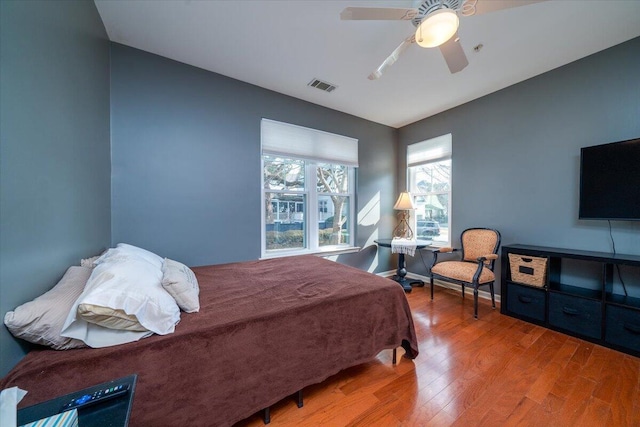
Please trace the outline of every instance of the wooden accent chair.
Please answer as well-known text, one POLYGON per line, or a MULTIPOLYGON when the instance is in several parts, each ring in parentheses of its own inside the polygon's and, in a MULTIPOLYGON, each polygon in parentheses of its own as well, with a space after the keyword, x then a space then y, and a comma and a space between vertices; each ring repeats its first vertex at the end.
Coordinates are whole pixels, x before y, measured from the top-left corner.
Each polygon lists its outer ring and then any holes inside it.
POLYGON ((495 308, 494 281, 495 282, 494 266, 501 240, 501 235, 497 230, 486 228, 470 228, 461 233, 461 249, 449 248, 441 248, 433 252, 433 261, 430 269, 431 273, 430 285, 431 289, 431 297, 433 301, 433 294, 434 278, 462 285, 462 293, 463 299, 465 294, 465 286, 473 286, 474 292, 474 317, 478 319, 478 286, 489 285, 494 310, 495 308), (444 261, 438 262, 438 253, 449 253, 461 251, 461 261, 444 261))

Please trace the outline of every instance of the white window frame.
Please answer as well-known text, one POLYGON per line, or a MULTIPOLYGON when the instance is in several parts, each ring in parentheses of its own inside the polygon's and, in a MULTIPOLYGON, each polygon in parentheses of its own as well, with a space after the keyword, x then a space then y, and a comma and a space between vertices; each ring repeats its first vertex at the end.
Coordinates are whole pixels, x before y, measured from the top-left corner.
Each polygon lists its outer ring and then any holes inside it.
POLYGON ((355 177, 357 165, 357 140, 350 138, 325 132, 274 121, 262 118, 261 133, 262 145, 261 164, 261 258, 268 258, 305 254, 324 254, 355 251, 356 209, 355 186, 355 177), (304 240, 306 248, 267 250, 266 241, 265 193, 287 193, 303 195, 306 204, 304 216, 304 240), (324 196, 330 197, 334 195, 347 197, 349 207, 348 222, 349 242, 338 245, 319 246, 319 197, 324 196), (264 156, 275 156, 283 159, 302 160, 305 164, 304 190, 293 190, 289 189, 275 190, 266 189, 264 185, 264 156), (317 168, 322 164, 333 164, 347 167, 348 189, 346 193, 337 193, 321 192, 317 190, 317 168))
MULTIPOLYGON (((416 197, 421 197, 436 196, 444 194, 448 195, 448 204, 447 208, 448 218, 448 238, 447 242, 439 241, 433 241, 431 246, 439 247, 451 246, 452 238, 452 219, 451 211, 453 187, 452 183, 453 179, 452 138, 451 133, 438 137, 412 144, 407 147, 407 187, 415 201, 416 197), (415 181, 416 177, 416 168, 428 164, 441 162, 445 160, 451 160, 452 170, 449 179, 449 190, 439 191, 420 192, 415 181)), ((412 224, 413 229, 417 231, 417 215, 413 215, 412 224)))

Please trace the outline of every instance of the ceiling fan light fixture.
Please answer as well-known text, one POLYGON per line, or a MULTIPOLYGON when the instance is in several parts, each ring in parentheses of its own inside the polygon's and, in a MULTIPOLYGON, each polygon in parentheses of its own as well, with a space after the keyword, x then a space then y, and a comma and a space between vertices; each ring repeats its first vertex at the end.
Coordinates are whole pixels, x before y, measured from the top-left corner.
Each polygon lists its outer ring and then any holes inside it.
POLYGON ((459 24, 459 19, 456 13, 452 9, 444 8, 431 13, 421 22, 416 31, 415 39, 418 45, 428 48, 440 46, 451 38, 457 31, 459 24))

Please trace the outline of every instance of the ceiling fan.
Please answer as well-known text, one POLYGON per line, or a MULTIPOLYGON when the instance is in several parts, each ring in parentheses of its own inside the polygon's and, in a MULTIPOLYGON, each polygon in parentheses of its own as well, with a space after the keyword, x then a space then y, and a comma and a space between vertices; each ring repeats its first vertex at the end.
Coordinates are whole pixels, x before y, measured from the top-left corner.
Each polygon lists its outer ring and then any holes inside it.
POLYGON ((385 60, 377 69, 368 76, 371 81, 380 78, 387 67, 391 66, 408 47, 414 43, 426 48, 433 47, 439 47, 451 73, 456 73, 464 69, 468 64, 467 58, 459 42, 458 31, 459 20, 458 15, 465 16, 477 15, 504 9, 540 2, 546 0, 414 0, 415 8, 389 8, 347 7, 340 14, 342 20, 409 20, 416 28, 385 60))

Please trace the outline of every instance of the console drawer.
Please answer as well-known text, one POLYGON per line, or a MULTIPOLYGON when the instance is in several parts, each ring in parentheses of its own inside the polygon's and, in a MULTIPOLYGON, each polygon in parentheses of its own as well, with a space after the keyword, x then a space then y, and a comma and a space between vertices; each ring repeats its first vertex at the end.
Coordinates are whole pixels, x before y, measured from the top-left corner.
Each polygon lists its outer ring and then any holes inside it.
POLYGON ((549 296, 549 324, 572 332, 600 340, 602 333, 602 305, 601 301, 582 298, 574 296, 555 293, 551 292, 549 296))
POLYGON ((546 304, 546 290, 508 283, 507 286, 507 311, 518 316, 522 316, 544 322, 545 318, 546 304))
POLYGON ((605 340, 610 343, 636 351, 640 353, 640 312, 635 310, 611 305, 607 305, 606 310, 606 323, 605 340))

